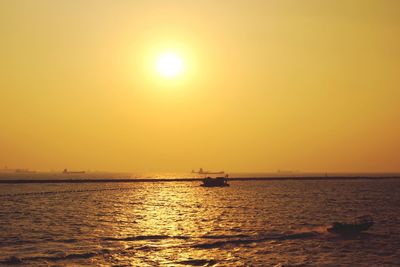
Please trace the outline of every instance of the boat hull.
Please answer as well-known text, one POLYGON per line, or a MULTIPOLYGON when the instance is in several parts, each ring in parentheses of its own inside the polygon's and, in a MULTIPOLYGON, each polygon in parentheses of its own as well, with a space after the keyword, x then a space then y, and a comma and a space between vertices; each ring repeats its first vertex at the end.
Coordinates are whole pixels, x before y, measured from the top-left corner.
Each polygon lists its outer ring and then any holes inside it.
POLYGON ((213 178, 208 177, 204 179, 203 180, 203 184, 201 184, 201 186, 206 187, 226 187, 230 185, 227 183, 227 179, 225 177, 221 177, 213 178))
POLYGON ((229 184, 219 185, 209 185, 201 184, 202 187, 229 187, 230 185, 229 184))

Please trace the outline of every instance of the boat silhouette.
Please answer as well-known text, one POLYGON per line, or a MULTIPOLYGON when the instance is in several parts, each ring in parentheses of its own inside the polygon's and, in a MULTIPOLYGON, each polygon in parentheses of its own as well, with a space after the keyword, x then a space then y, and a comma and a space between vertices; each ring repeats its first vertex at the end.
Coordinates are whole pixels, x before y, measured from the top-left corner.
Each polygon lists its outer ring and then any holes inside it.
POLYGON ((227 182, 227 176, 224 177, 218 177, 214 178, 208 177, 203 179, 202 182, 201 186, 206 187, 225 187, 230 185, 227 182))
POLYGON ((226 172, 222 171, 219 171, 215 172, 203 170, 203 168, 200 168, 199 171, 192 170, 192 173, 201 174, 223 174, 226 172))
POLYGON ((329 232, 337 234, 346 235, 350 235, 359 234, 360 232, 368 230, 374 223, 372 217, 368 215, 364 215, 364 216, 357 217, 354 221, 355 222, 349 223, 335 222, 326 230, 329 232))

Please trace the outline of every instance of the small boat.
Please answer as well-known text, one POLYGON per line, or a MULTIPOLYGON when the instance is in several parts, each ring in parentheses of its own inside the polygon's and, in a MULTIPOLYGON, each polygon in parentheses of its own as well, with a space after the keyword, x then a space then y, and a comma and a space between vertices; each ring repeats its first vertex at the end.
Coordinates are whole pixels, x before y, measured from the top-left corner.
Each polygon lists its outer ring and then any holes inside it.
POLYGON ((372 217, 368 215, 363 215, 365 216, 357 217, 354 222, 350 223, 335 222, 326 230, 329 232, 337 234, 346 235, 350 235, 359 234, 360 232, 368 230, 374 223, 372 217))
POLYGON ((219 177, 215 178, 208 177, 203 179, 201 186, 206 187, 222 187, 229 186, 229 184, 227 182, 227 176, 223 177, 219 177))

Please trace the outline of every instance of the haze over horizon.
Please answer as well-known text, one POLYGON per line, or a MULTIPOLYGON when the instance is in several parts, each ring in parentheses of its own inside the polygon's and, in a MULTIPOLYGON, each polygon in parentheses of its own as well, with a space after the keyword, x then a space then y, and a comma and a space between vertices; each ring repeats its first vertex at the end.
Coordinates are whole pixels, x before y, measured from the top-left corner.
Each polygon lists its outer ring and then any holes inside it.
POLYGON ((62 169, 144 172, 163 171, 187 172, 194 168, 234 172, 290 170, 318 172, 400 172, 400 107, 398 103, 400 98, 400 2, 392 0, 374 1, 218 1, 85 1, 16 0, 0 2, 0 56, 2 60, 0 67, 0 167, 35 169, 39 170, 62 169))

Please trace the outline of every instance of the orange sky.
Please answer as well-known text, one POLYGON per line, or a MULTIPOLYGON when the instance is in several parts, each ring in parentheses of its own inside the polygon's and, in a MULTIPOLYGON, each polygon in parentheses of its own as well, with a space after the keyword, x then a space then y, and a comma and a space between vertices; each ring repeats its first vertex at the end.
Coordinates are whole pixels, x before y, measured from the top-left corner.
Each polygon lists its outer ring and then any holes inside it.
POLYGON ((14 0, 0 2, 0 126, 0 166, 46 170, 53 169, 94 169, 116 171, 188 171, 194 168, 234 171, 264 171, 287 170, 336 172, 359 171, 400 171, 400 89, 400 2, 396 0, 370 1, 366 0, 352 1, 160 1, 28 1, 14 0), (161 52, 173 49, 185 60, 185 71, 175 79, 167 80, 154 71, 154 62, 161 52))

